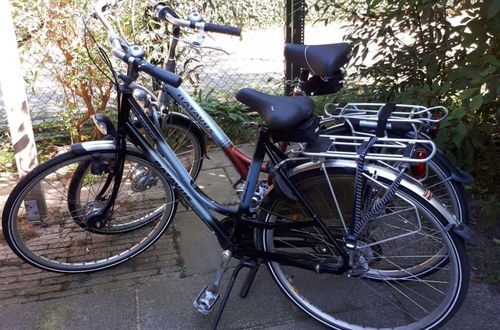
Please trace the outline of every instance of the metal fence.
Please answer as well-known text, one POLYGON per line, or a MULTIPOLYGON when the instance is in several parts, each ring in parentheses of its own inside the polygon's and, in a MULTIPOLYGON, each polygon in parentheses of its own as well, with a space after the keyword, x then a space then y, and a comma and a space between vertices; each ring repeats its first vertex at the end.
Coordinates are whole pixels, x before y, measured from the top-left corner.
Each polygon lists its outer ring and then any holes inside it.
MULTIPOLYGON (((285 41, 284 35, 285 11, 282 9, 283 22, 264 29, 254 30, 245 30, 241 38, 222 35, 212 34, 206 38, 203 49, 198 52, 193 50, 188 53, 193 60, 185 68, 182 60, 178 63, 180 70, 190 70, 195 67, 183 84, 183 88, 193 91, 217 94, 222 93, 231 98, 238 89, 245 87, 252 87, 269 93, 283 94, 285 82, 283 48, 285 41), (222 48, 226 53, 213 49, 218 47, 222 48)), ((29 45, 25 45, 19 49, 26 82, 29 106, 37 140, 44 138, 41 131, 47 131, 46 127, 55 134, 68 134, 61 131, 63 118, 68 116, 68 107, 65 102, 64 91, 54 74, 53 68, 44 59, 40 52, 31 52, 29 45)), ((306 26, 305 42, 318 43, 340 41, 341 37, 336 26, 322 27, 316 27, 306 26)), ((0 131, 7 131, 7 121, 0 93, 0 131)), ((71 116, 79 116, 78 112, 71 112, 71 116)), ((85 112, 84 107, 80 106, 78 111, 85 112)), ((109 106, 113 106, 113 98, 109 106)), ((179 48, 184 46, 180 43, 179 48)))
MULTIPOLYGON (((208 38, 204 46, 211 47, 220 47, 229 54, 209 48, 203 48, 198 51, 190 51, 189 55, 193 60, 185 69, 190 70, 195 66, 195 70, 191 72, 181 87, 193 91, 224 93, 230 97, 234 92, 243 87, 251 87, 273 93, 282 93, 284 80, 283 67, 283 35, 281 27, 277 26, 257 31, 246 31, 241 39, 236 37, 216 36, 208 38)), ((66 113, 67 106, 65 103, 64 92, 53 71, 39 53, 30 53, 29 47, 21 47, 20 54, 27 90, 28 103, 34 127, 41 127, 45 124, 61 122, 66 113)), ((4 130, 7 126, 6 115, 0 93, 0 128, 4 130)), ((180 71, 184 70, 184 61, 179 62, 180 71)))

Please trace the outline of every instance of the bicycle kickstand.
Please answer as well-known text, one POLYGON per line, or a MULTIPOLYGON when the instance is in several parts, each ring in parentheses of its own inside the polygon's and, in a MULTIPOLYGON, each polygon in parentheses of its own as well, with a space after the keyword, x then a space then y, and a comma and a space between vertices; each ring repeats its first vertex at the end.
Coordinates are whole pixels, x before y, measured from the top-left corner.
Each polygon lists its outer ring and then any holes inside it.
MULTIPOLYGON (((237 267, 233 271, 233 272, 226 289, 224 296, 217 314, 211 329, 214 330, 216 329, 218 325, 227 302, 234 285, 236 279, 240 271, 245 267, 250 268, 250 276, 254 270, 258 268, 258 263, 254 260, 245 258, 241 260, 237 267)), ((255 275, 252 276, 252 280, 248 285, 248 277, 245 283, 243 289, 247 288, 245 289, 247 294, 251 283, 255 275)))
POLYGON ((259 269, 260 265, 260 262, 257 262, 255 266, 256 267, 251 268, 248 273, 244 283, 240 291, 240 297, 242 298, 246 298, 249 292, 251 286, 259 269))

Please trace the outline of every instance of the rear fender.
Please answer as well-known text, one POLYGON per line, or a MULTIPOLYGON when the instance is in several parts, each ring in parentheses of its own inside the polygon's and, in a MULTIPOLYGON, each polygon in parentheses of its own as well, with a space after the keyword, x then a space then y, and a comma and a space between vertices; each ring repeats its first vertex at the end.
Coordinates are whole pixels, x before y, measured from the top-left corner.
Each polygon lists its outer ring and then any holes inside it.
MULTIPOLYGON (((432 195, 425 187, 410 177, 402 179, 401 184, 403 187, 424 198, 439 212, 443 215, 447 222, 452 226, 458 226, 460 223, 457 218, 448 211, 439 200, 432 195)), ((397 175, 394 171, 388 168, 378 166, 369 164, 365 165, 365 169, 376 178, 383 178, 385 182, 390 182, 394 181, 397 175)), ((347 168, 355 172, 357 166, 355 161, 336 159, 325 161, 325 167, 328 168, 334 167, 347 168)), ((290 176, 292 176, 307 171, 322 168, 320 163, 309 162, 298 166, 291 171, 290 176)))
POLYGON ((462 183, 467 184, 473 183, 474 182, 474 178, 468 173, 457 168, 441 151, 437 150, 437 151, 434 157, 438 158, 439 160, 446 168, 448 170, 452 180, 462 183))

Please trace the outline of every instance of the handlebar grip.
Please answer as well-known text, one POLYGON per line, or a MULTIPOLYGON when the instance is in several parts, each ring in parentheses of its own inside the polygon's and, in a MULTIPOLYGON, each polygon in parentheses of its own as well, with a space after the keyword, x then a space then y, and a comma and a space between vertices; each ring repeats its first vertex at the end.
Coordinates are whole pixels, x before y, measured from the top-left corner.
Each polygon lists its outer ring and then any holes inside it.
POLYGON ((241 29, 236 27, 226 26, 210 23, 205 23, 205 25, 204 30, 208 32, 213 32, 231 35, 237 36, 241 36, 241 29))
POLYGON ((139 59, 135 59, 133 63, 135 68, 139 71, 142 71, 147 73, 161 81, 172 86, 176 88, 180 86, 182 82, 182 78, 179 76, 154 65, 144 60, 139 59))

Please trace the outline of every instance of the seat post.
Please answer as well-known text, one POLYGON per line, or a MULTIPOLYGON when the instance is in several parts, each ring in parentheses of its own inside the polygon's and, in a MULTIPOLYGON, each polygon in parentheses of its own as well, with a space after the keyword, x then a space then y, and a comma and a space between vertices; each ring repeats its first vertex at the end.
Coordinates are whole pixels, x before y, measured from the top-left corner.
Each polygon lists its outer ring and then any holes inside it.
POLYGON ((265 144, 270 140, 269 128, 265 125, 259 125, 259 133, 257 145, 255 150, 248 174, 246 183, 244 191, 242 195, 238 211, 238 213, 242 215, 246 215, 250 212, 250 208, 252 200, 257 184, 261 168, 265 154, 265 144))

